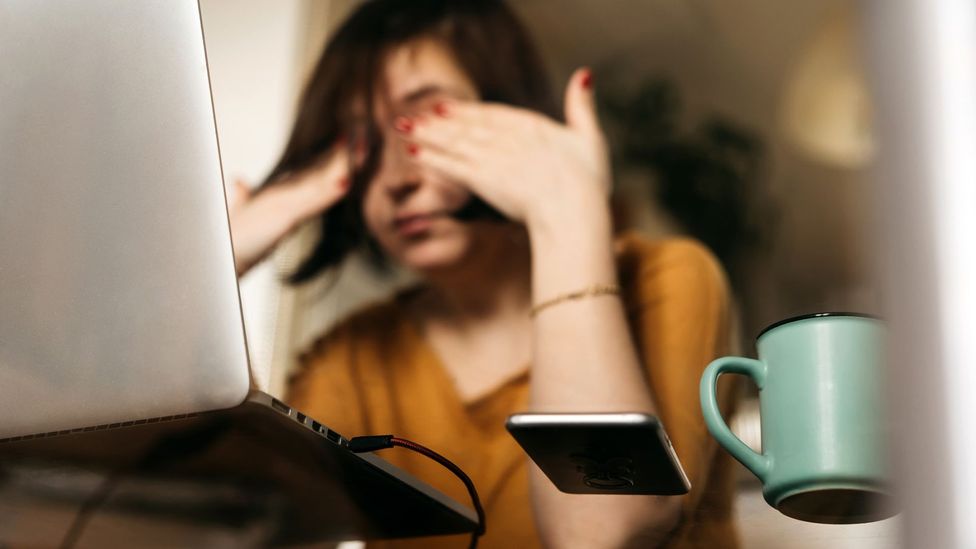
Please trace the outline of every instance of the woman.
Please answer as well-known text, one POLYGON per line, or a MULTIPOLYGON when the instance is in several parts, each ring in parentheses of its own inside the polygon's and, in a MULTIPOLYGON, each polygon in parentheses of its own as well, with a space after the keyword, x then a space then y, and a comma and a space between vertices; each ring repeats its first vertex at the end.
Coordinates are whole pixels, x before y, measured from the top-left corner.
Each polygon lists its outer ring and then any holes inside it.
MULTIPOLYGON (((305 91, 289 145, 261 191, 232 209, 232 222, 239 273, 247 270, 295 226, 316 215, 323 215, 322 241, 292 279, 301 282, 338 263, 354 248, 368 249, 378 262, 393 261, 421 275, 421 285, 356 315, 317 343, 307 354, 289 393, 291 404, 348 436, 391 432, 437 449, 465 469, 477 484, 489 518, 484 547, 735 547, 731 517, 732 478, 729 460, 717 453, 700 417, 696 386, 704 365, 727 349, 728 294, 720 267, 700 245, 686 240, 649 242, 632 235, 614 240, 608 203, 610 180, 606 145, 597 120, 590 71, 578 69, 566 84, 563 121, 557 121, 539 60, 519 23, 504 5, 497 1, 378 0, 362 4, 331 39, 305 91), (694 487, 686 497, 571 496, 558 492, 528 461, 503 428, 507 414, 522 411, 643 411, 661 416, 694 487)), ((383 456, 463 501, 467 495, 457 481, 421 457, 393 451, 383 456)), ((395 546, 461 547, 456 538, 395 541, 395 546)))

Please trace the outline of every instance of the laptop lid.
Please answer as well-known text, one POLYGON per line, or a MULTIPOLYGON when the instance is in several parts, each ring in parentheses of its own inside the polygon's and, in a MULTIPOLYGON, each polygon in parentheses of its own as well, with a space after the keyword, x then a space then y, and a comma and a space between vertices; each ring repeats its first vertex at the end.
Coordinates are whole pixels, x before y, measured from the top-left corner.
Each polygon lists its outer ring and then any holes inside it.
POLYGON ((127 0, 0 0, 0 415, 0 438, 230 407, 242 401, 248 393, 248 363, 228 225, 199 10, 196 0, 134 2, 127 0))

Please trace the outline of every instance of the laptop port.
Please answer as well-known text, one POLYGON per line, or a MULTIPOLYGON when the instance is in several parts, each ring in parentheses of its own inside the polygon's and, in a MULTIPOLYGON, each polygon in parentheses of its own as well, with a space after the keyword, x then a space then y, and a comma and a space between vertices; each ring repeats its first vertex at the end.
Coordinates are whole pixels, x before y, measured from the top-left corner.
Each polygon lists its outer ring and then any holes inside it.
POLYGON ((312 420, 312 429, 317 432, 322 433, 322 428, 321 424, 314 420, 312 420))
POLYGON ((296 416, 298 421, 303 424, 305 423, 306 416, 302 413, 300 412, 296 412, 296 416))
POLYGON ((286 405, 280 401, 276 399, 272 398, 272 402, 271 403, 273 408, 278 411, 286 415, 290 415, 291 408, 286 405))
POLYGON ((326 436, 328 440, 334 443, 339 444, 341 439, 340 435, 337 433, 333 431, 329 430, 327 430, 326 436))

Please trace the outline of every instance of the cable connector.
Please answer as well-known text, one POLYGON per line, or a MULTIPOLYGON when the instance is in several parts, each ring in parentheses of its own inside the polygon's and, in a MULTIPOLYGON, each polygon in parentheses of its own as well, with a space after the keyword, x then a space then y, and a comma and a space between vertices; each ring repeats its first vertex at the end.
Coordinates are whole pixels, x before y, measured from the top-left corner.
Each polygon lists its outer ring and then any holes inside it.
POLYGON ((360 436, 352 438, 348 442, 348 449, 354 453, 371 452, 394 447, 393 441, 394 435, 371 435, 369 436, 360 436))

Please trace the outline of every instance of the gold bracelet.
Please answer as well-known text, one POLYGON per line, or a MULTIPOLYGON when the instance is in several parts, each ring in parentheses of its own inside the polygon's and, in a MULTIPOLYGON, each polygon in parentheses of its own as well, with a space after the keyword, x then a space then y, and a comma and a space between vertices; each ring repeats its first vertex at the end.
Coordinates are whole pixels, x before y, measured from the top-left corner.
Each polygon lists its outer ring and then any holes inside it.
POLYGON ((588 297, 593 297, 605 295, 621 295, 621 289, 619 285, 594 285, 583 289, 563 294, 537 304, 530 309, 530 316, 534 317, 542 310, 557 304, 572 300, 577 300, 588 297))

